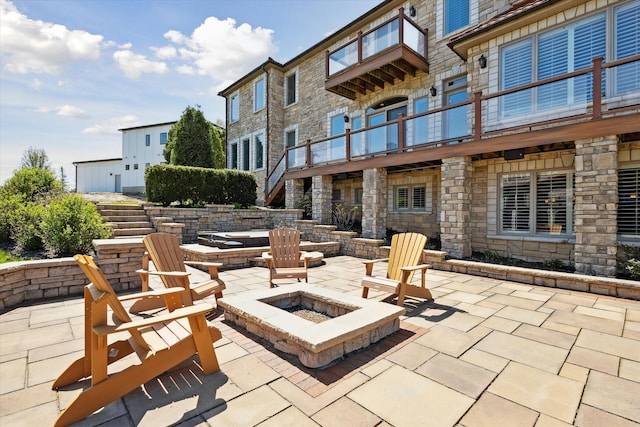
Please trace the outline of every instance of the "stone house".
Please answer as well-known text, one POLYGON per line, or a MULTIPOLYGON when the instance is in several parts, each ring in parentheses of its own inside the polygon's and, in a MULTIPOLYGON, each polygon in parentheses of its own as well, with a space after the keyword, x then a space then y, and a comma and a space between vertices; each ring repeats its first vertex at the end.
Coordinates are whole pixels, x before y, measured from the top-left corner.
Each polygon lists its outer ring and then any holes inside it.
POLYGON ((456 259, 487 251, 532 261, 559 260, 574 265, 578 273, 614 276, 619 243, 634 244, 640 236, 640 63, 640 0, 421 0, 407 1, 387 0, 282 65, 271 58, 219 93, 227 99, 227 167, 253 171, 259 181, 259 204, 295 208, 306 192, 312 196, 313 219, 330 224, 335 205, 359 208, 363 237, 383 238, 388 230, 421 232, 432 238, 440 237, 443 250, 456 259))

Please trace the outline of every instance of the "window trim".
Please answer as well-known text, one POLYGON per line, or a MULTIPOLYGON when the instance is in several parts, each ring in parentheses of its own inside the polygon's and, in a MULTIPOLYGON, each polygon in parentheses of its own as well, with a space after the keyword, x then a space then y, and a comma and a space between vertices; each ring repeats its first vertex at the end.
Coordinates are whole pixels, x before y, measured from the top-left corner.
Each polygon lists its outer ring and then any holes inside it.
POLYGON ((265 131, 261 130, 253 133, 251 137, 250 148, 250 171, 260 171, 265 169, 266 165, 266 146, 265 131), (260 137, 262 142, 262 157, 261 155, 262 166, 258 167, 257 165, 258 157, 256 152, 257 146, 257 138, 260 137))
POLYGON ((543 170, 511 171, 497 174, 497 216, 496 233, 500 236, 522 236, 539 238, 560 236, 564 238, 575 235, 575 212, 574 207, 575 185, 575 171, 568 169, 563 169, 557 170, 543 170), (544 174, 548 174, 553 173, 560 175, 564 175, 566 184, 565 190, 566 194, 565 207, 565 224, 560 232, 546 231, 539 230, 538 217, 538 205, 539 177, 544 174), (528 200, 528 230, 524 231, 504 229, 504 196, 503 177, 511 175, 529 175, 528 200))
POLYGON ((266 76, 262 75, 254 80, 253 85, 253 111, 258 112, 264 110, 266 107, 266 76), (260 98, 260 105, 258 105, 258 84, 262 82, 262 92, 260 98))
POLYGON ((393 203, 394 211, 399 212, 427 212, 427 186, 425 182, 420 184, 403 184, 394 186, 393 193, 393 203), (415 190, 420 188, 423 190, 423 206, 416 207, 415 192, 415 190), (400 207, 399 204, 400 198, 399 191, 405 189, 407 192, 407 196, 406 207, 400 207))
POLYGON ((230 95, 229 100, 229 123, 233 123, 239 121, 240 117, 240 99, 239 92, 237 91, 230 95), (238 107, 234 108, 234 103, 238 107), (233 115, 235 111, 236 115, 233 115))
POLYGON ((296 68, 284 75, 284 106, 285 108, 289 107, 298 103, 299 95, 299 83, 298 68, 296 68), (288 79, 293 76, 295 78, 294 93, 294 100, 292 101, 289 100, 288 79))
POLYGON ((151 144, 151 135, 149 134, 145 134, 145 146, 149 147, 151 144))

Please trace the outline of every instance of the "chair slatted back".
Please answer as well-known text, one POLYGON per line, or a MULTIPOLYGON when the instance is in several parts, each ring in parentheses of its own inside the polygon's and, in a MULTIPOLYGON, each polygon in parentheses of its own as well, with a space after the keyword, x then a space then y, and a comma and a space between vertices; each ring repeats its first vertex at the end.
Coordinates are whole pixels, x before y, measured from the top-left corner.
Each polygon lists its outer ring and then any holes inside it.
MULTIPOLYGON (((73 257, 83 272, 91 282, 87 287, 87 289, 93 300, 91 306, 91 326, 96 326, 107 323, 106 304, 110 307, 115 317, 113 320, 118 324, 132 322, 131 318, 103 273, 90 256, 77 254, 73 257)), ((130 331, 134 340, 140 347, 148 349, 148 345, 137 330, 130 331)))
MULTIPOLYGON (((401 268, 404 267, 416 266, 421 262, 423 251, 427 242, 427 237, 419 233, 400 233, 392 236, 387 273, 387 278, 400 281, 402 274, 401 268)), ((412 272, 407 281, 410 282, 413 276, 412 272)))
POLYGON ((301 233, 299 230, 287 228, 277 228, 269 231, 269 240, 271 255, 272 255, 275 268, 295 268, 300 266, 300 245, 301 233))
MULTIPOLYGON (((158 271, 169 272, 175 271, 182 272, 187 272, 182 255, 182 251, 178 239, 175 235, 167 233, 154 233, 144 237, 143 242, 151 260, 158 271)), ((181 286, 184 279, 168 276, 161 276, 161 279, 167 288, 172 287, 181 286)))

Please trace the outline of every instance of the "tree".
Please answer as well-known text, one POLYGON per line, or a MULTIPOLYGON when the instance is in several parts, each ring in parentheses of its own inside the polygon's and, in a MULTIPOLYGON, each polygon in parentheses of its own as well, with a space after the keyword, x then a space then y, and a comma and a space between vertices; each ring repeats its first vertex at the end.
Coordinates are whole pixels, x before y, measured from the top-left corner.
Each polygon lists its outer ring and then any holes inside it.
POLYGON ((54 174, 49 169, 29 168, 24 168, 19 170, 8 180, 4 184, 3 189, 9 194, 14 194, 21 195, 25 201, 35 201, 40 197, 45 196, 49 193, 58 193, 64 191, 64 184, 56 178, 54 174))
MULTIPOLYGON (((167 147, 163 150, 169 153, 169 162, 174 165, 178 165, 211 168, 214 167, 213 156, 211 146, 211 134, 210 130, 211 124, 205 118, 198 105, 196 108, 192 107, 187 107, 184 111, 179 121, 169 130, 167 147)), ((166 160, 167 154, 163 152, 166 160)))
POLYGON ((62 183, 64 188, 66 189, 67 181, 67 176, 64 170, 64 168, 62 165, 60 168, 60 180, 62 183))
POLYGON ((225 129, 218 125, 210 123, 211 148, 212 150, 212 158, 215 168, 222 169, 226 167, 225 150, 225 145, 226 133, 225 129))
POLYGON ((29 147, 23 154, 21 161, 20 169, 29 169, 33 168, 51 171, 51 167, 49 163, 48 155, 46 153, 44 149, 40 149, 35 147, 29 147))

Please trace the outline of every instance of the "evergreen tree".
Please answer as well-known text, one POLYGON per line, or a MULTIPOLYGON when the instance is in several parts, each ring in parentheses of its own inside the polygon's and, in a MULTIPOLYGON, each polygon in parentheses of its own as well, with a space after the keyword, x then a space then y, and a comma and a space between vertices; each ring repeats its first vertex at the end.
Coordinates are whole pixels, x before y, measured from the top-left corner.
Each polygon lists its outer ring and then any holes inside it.
POLYGON ((222 169, 226 167, 225 154, 225 148, 226 132, 224 128, 218 125, 212 124, 210 123, 211 146, 212 152, 212 158, 215 168, 222 169))
MULTIPOLYGON (((210 129, 211 125, 204 117, 198 106, 196 108, 188 106, 184 111, 179 121, 169 130, 167 147, 163 150, 170 153, 169 158, 171 164, 178 165, 210 168, 214 167, 213 156, 211 146, 211 134, 210 129)), ((167 154, 164 154, 166 159, 167 154)))

